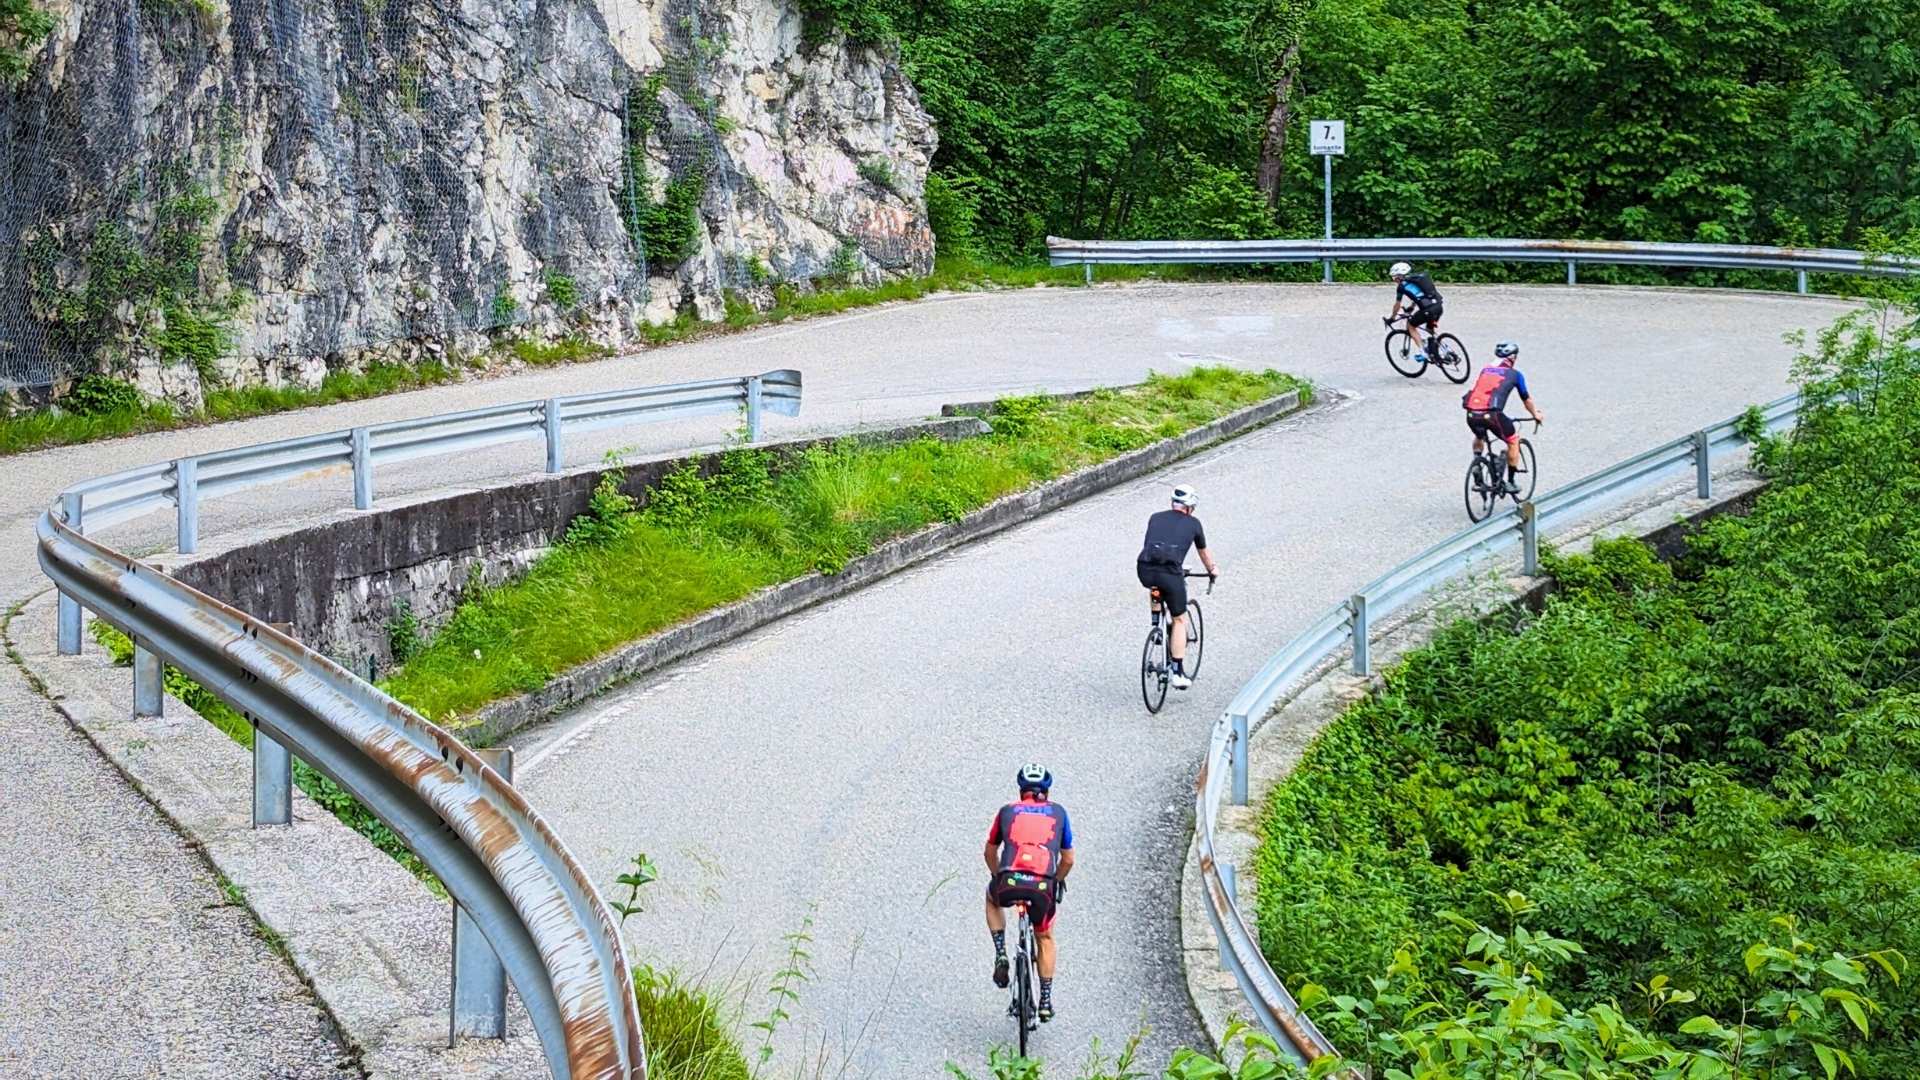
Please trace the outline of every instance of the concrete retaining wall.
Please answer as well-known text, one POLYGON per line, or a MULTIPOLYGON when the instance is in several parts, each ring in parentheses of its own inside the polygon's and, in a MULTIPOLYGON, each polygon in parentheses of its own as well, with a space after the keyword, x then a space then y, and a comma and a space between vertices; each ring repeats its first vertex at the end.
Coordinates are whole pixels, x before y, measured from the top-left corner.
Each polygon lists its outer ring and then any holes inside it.
MULTIPOLYGON (((651 488, 664 476, 690 462, 709 468, 718 464, 715 452, 646 460, 627 466, 598 466, 353 514, 177 564, 171 572, 181 581, 270 622, 291 624, 295 636, 362 673, 392 664, 388 629, 403 602, 429 633, 449 619, 472 578, 494 585, 516 576, 561 538, 569 522, 583 511, 603 474, 624 470, 623 490, 644 503, 651 488)), ((971 437, 988 429, 978 418, 960 417, 861 433, 857 437, 891 442, 929 436, 949 439, 971 437)), ((787 456, 834 439, 818 438, 765 444, 763 448, 787 456)))

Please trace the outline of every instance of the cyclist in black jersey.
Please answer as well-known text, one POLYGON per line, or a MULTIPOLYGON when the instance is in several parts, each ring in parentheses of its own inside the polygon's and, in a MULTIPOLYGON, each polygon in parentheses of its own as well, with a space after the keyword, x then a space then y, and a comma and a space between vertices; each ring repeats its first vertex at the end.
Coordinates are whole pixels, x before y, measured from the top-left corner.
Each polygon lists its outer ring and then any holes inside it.
POLYGON ((1198 497, 1190 487, 1176 486, 1173 491, 1171 508, 1153 514, 1149 519, 1142 550, 1137 560, 1137 578, 1148 589, 1157 588, 1172 620, 1168 636, 1170 663, 1169 682, 1174 689, 1189 689, 1192 681, 1182 670, 1186 641, 1187 594, 1184 561, 1189 548, 1196 550, 1210 577, 1217 577, 1218 567, 1208 548, 1203 528, 1194 513, 1198 497))
POLYGON ((1427 358, 1425 342, 1427 338, 1438 331, 1438 323, 1443 313, 1443 299, 1430 276, 1423 273, 1415 273, 1408 262, 1396 262, 1390 269, 1389 273, 1396 286, 1391 317, 1397 317, 1403 309, 1409 312, 1407 329, 1416 350, 1415 360, 1424 363, 1427 358))

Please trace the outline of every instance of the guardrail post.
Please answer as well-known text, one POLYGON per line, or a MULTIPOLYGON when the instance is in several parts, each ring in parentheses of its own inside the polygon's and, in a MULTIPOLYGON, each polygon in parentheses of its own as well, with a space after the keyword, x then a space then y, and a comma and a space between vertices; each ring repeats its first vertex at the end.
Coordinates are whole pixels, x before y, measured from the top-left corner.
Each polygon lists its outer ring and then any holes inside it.
POLYGON ((1803 295, 1808 293, 1808 280, 1807 271, 1803 270, 1797 271, 1797 292, 1803 295))
POLYGON ((1576 263, 1572 260, 1566 261, 1566 283, 1571 286, 1577 284, 1577 278, 1576 263))
POLYGON ((562 466, 561 403, 559 398, 550 398, 545 401, 543 412, 546 453, 546 471, 551 474, 561 472, 562 466))
MULTIPOLYGON (((79 655, 81 651, 82 627, 82 612, 78 601, 62 592, 57 597, 57 650, 59 655, 79 655)), ((61 502, 64 520, 68 527, 84 535, 83 506, 81 495, 69 492, 61 494, 61 502)))
POLYGON ((1354 594, 1349 598, 1350 623, 1353 653, 1352 670, 1354 674, 1363 675, 1370 674, 1369 630, 1366 598, 1364 594, 1354 594))
MULTIPOLYGON (((1229 945, 1225 934, 1216 934, 1222 967, 1232 973, 1239 985, 1245 986, 1245 977, 1229 945)), ((1237 877, 1234 865, 1226 862, 1218 862, 1217 868, 1228 904, 1237 908, 1237 877)))
POLYGON ((173 464, 177 525, 177 551, 182 554, 194 554, 197 550, 198 506, 197 479, 197 459, 178 459, 173 464))
POLYGON ((1523 573, 1529 577, 1539 576, 1539 556, 1537 518, 1537 512, 1534 504, 1530 500, 1521 504, 1520 511, 1523 546, 1523 573))
MULTIPOLYGON (((506 1035, 506 971, 477 925, 456 901, 453 908, 452 974, 448 1046, 453 1046, 460 1037, 504 1039, 506 1035)), ((510 782, 512 770, 512 749, 507 747, 475 750, 490 767, 510 782)))
POLYGON ((162 662, 159 656, 148 649, 141 639, 135 637, 132 661, 133 683, 133 713, 135 717, 158 717, 163 715, 165 697, 162 662))
POLYGON ((1697 496, 1702 499, 1710 498, 1712 493, 1711 458, 1710 439, 1705 429, 1694 433, 1693 437, 1697 487, 1697 496))
POLYGON ((355 510, 370 510, 373 499, 373 479, 370 452, 370 431, 364 427, 357 427, 351 430, 351 460, 353 476, 355 510))
POLYGON ((761 437, 762 381, 759 376, 749 376, 746 384, 747 438, 750 443, 759 441, 761 437))
POLYGON ((1084 284, 1090 286, 1093 282, 1094 276, 1093 263, 1089 260, 1083 262, 1084 280, 1084 284))
POLYGON ((1248 778, 1250 762, 1249 718, 1243 713, 1232 713, 1231 718, 1232 732, 1231 755, 1232 768, 1231 777, 1231 805, 1244 806, 1248 801, 1248 778))
POLYGON ((289 825, 291 821, 292 762, 290 752, 255 723, 253 727, 253 824, 255 828, 272 825, 289 825))

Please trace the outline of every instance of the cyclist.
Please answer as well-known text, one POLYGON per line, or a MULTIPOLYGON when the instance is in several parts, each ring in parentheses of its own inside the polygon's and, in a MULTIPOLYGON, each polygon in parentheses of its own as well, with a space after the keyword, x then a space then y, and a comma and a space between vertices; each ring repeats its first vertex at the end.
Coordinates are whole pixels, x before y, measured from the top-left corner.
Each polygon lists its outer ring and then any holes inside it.
POLYGON ((1432 333, 1437 333, 1439 321, 1443 313, 1443 299, 1430 276, 1424 273, 1415 273, 1407 262, 1394 262, 1389 271, 1390 277, 1396 284, 1393 306, 1388 323, 1404 309, 1408 311, 1408 332, 1416 349, 1415 360, 1424 363, 1427 359, 1424 339, 1432 333))
POLYGON ((1485 451, 1488 432, 1498 435, 1507 445, 1508 470, 1502 490, 1510 494, 1519 490, 1512 480, 1520 465, 1519 438, 1512 419, 1505 415, 1503 410, 1510 394, 1516 390, 1528 412, 1537 423, 1544 421, 1543 413, 1531 397, 1524 376, 1517 368, 1518 345, 1504 340, 1495 346, 1496 364, 1483 369, 1475 383, 1462 397, 1463 406, 1467 411, 1467 423, 1474 437, 1473 448, 1475 455, 1485 451))
POLYGON ((1053 776, 1042 765, 1029 763, 1016 773, 1020 801, 1002 807, 993 820, 983 853, 990 874, 986 899, 986 920, 996 954, 991 974, 995 985, 1004 989, 1009 984, 1003 907, 1025 902, 1036 939, 1040 992, 1037 1014, 1042 1023, 1053 1019, 1052 985, 1057 951, 1050 931, 1066 878, 1074 865, 1073 834, 1066 809, 1048 799, 1053 776))
POLYGON ((1188 606, 1184 562, 1189 547, 1196 549, 1211 578, 1217 578, 1218 567, 1208 549, 1204 531, 1194 512, 1198 497, 1190 487, 1175 486, 1170 508, 1155 513, 1149 518, 1142 550, 1137 559, 1137 578, 1148 589, 1158 589, 1171 617, 1168 646, 1171 666, 1170 685, 1182 691, 1191 687, 1191 680, 1182 670, 1185 647, 1185 619, 1188 606))

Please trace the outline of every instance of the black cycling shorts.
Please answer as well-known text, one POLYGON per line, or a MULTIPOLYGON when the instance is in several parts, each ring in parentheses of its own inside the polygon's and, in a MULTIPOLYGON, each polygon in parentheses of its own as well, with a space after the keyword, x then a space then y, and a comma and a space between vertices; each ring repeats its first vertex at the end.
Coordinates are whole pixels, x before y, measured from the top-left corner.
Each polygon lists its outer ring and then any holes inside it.
POLYGON ((1136 564, 1138 579, 1142 585, 1150 589, 1158 589, 1170 615, 1175 618, 1185 615, 1188 604, 1186 581, 1183 568, 1175 568, 1160 564, 1140 562, 1136 564))
POLYGON ((1513 420, 1502 412, 1470 411, 1467 415, 1467 423, 1476 439, 1487 439, 1489 431, 1502 441, 1510 443, 1517 437, 1517 430, 1513 420))
POLYGON ((1049 932, 1057 910, 1050 879, 1027 874, 1001 871, 988 880, 987 898, 997 906, 1004 908, 1020 902, 1027 905, 1029 919, 1038 934, 1049 932))
POLYGON ((1416 305, 1409 314, 1408 321, 1410 326, 1429 326, 1437 322, 1443 315, 1443 301, 1435 301, 1428 304, 1416 305))

